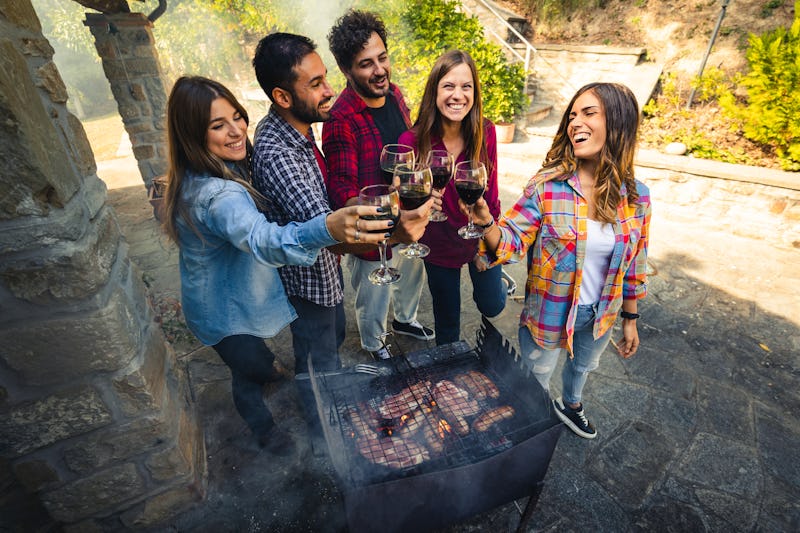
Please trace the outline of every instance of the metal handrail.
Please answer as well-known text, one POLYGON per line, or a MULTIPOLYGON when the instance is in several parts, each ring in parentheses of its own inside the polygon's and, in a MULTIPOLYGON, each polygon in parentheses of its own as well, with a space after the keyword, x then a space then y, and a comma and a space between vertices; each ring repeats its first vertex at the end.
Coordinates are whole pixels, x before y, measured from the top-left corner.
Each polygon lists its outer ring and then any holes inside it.
MULTIPOLYGON (((510 24, 491 6, 484 0, 475 0, 480 3, 487 9, 515 35, 526 48, 525 56, 524 57, 501 36, 496 32, 490 28, 483 28, 489 31, 524 64, 525 71, 531 73, 531 60, 535 57, 536 51, 535 47, 520 33, 510 24)), ((462 2, 461 5, 471 14, 475 14, 469 7, 462 2)))

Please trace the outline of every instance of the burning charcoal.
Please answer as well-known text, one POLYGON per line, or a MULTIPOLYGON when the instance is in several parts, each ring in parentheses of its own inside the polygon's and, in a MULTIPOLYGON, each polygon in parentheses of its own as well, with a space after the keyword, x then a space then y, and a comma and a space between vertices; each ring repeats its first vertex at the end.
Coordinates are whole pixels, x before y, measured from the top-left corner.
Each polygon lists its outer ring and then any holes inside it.
POLYGON ((463 436, 469 434, 469 425, 463 417, 456 414, 452 411, 450 409, 442 408, 441 412, 446 421, 448 422, 458 435, 463 436))
POLYGON ((403 389, 398 393, 388 397, 382 402, 378 408, 381 417, 388 419, 395 419, 416 409, 420 404, 424 402, 428 394, 431 384, 429 381, 419 381, 403 389))
MULTIPOLYGON (((444 435, 439 433, 441 426, 438 422, 427 421, 423 423, 423 433, 428 449, 435 453, 441 453, 444 447, 444 435)), ((447 427, 449 431, 449 423, 447 427)))
POLYGON ((498 422, 511 418, 516 414, 513 407, 507 405, 491 409, 480 415, 473 423, 472 427, 475 432, 486 432, 490 427, 498 422))
POLYGON ((410 414, 401 416, 398 422, 398 426, 394 434, 399 437, 406 438, 413 436, 421 427, 424 422, 425 417, 420 407, 411 412, 410 414))
POLYGON ((472 398, 482 400, 486 398, 499 398, 499 391, 495 384, 484 374, 475 370, 471 370, 467 372, 456 376, 452 379, 458 386, 468 391, 472 398))
POLYGON ((376 439, 362 438, 357 441, 357 447, 360 454, 372 463, 396 469, 407 468, 417 465, 430 458, 429 452, 416 442, 395 437, 376 439))

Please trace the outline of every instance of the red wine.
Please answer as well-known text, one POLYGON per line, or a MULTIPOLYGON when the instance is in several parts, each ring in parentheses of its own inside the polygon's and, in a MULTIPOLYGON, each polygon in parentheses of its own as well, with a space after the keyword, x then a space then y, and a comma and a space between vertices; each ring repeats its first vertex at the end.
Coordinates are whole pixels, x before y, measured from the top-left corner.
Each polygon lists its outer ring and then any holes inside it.
POLYGON ((484 191, 484 187, 477 183, 469 181, 456 181, 455 184, 456 189, 459 196, 464 203, 468 205, 472 205, 480 198, 484 191))
POLYGON ((441 168, 432 168, 433 182, 433 187, 438 190, 442 190, 446 186, 449 181, 451 177, 451 173, 447 169, 441 168))
POLYGON ((377 215, 364 215, 359 218, 367 220, 390 220, 394 221, 394 225, 388 228, 380 230, 374 231, 369 232, 372 233, 387 233, 391 235, 396 228, 397 224, 399 220, 399 211, 396 215, 392 213, 384 213, 377 215))
POLYGON ((407 210, 412 210, 418 208, 427 201, 430 196, 430 192, 426 192, 424 186, 416 184, 405 184, 400 186, 398 190, 402 209, 407 210))

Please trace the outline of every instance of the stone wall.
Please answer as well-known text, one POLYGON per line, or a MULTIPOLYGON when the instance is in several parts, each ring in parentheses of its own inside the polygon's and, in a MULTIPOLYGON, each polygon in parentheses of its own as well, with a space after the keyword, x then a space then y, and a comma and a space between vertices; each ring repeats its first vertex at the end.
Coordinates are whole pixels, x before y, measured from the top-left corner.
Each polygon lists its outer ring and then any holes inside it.
POLYGON ((87 13, 85 22, 95 39, 95 44, 129 138, 145 184, 149 188, 153 179, 165 175, 167 168, 167 149, 165 129, 166 103, 166 86, 161 70, 152 30, 152 24, 143 13, 124 13, 109 15, 87 13))
POLYGON ((203 437, 196 420, 185 377, 155 321, 139 271, 132 265, 114 211, 107 205, 105 184, 98 178, 92 153, 81 123, 66 110, 67 91, 52 60, 53 50, 43 35, 30 1, 0 2, 0 152, 4 164, 0 172, 0 467, 2 480, 12 477, 29 498, 38 499, 52 519, 72 531, 154 525, 203 495, 206 473, 203 437))

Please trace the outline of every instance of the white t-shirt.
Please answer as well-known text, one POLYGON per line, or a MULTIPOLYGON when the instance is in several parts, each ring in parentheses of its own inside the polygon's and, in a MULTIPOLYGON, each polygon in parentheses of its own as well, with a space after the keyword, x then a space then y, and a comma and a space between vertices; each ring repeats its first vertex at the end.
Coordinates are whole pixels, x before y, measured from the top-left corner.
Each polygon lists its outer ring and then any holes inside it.
POLYGON ((579 299, 579 305, 590 305, 599 301, 608 271, 609 265, 615 242, 614 228, 612 224, 587 219, 587 238, 585 256, 579 299))

